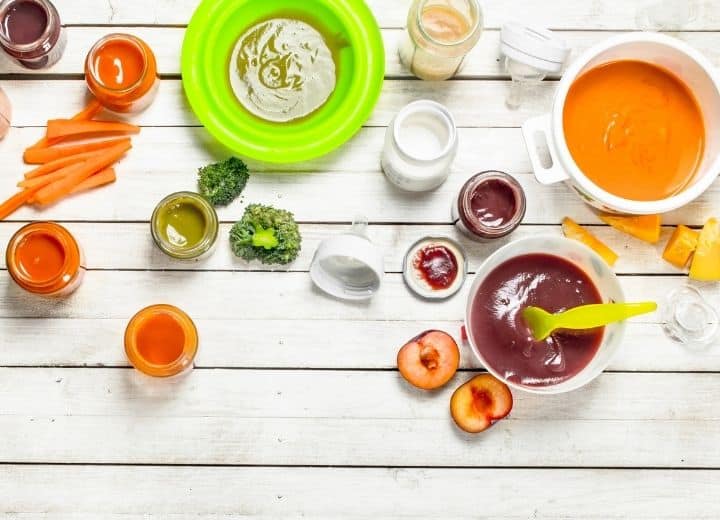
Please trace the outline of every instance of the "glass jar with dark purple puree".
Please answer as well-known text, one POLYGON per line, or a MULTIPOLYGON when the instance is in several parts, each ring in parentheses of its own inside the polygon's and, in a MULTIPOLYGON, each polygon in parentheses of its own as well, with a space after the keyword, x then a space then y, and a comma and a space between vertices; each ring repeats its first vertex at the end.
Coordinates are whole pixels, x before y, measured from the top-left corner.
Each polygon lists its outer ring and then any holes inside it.
POLYGON ((526 197, 522 187, 511 175, 498 171, 486 171, 474 175, 464 184, 452 206, 452 216, 453 222, 463 233, 476 240, 490 240, 503 237, 514 231, 520 224, 525 215, 526 207, 526 197))
POLYGON ((60 59, 65 47, 65 33, 57 9, 49 0, 3 0, 0 4, 0 45, 6 53, 22 66, 31 69, 40 69, 52 66, 60 59))

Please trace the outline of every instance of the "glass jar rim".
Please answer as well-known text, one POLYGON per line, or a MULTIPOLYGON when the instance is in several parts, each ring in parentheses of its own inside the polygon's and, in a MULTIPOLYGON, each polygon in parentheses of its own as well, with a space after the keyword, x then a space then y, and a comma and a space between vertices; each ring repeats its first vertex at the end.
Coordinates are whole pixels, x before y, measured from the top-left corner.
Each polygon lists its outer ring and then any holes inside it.
POLYGON ((144 42, 139 38, 133 35, 124 33, 111 33, 100 38, 93 46, 88 53, 86 59, 86 68, 91 77, 93 82, 97 84, 104 89, 118 95, 126 94, 132 92, 142 86, 146 79, 150 68, 149 63, 150 58, 145 48, 144 42), (96 69, 94 63, 94 57, 103 47, 113 41, 121 41, 133 45, 141 54, 143 61, 143 67, 140 75, 137 80, 127 87, 119 88, 114 88, 106 84, 102 79, 96 69))
POLYGON ((430 41, 434 44, 442 47, 451 48, 462 45, 472 39, 477 32, 483 20, 482 9, 479 0, 466 0, 471 9, 474 19, 473 23, 468 32, 462 39, 450 42, 442 41, 432 37, 425 28, 422 19, 422 15, 426 5, 429 0, 420 0, 418 6, 416 14, 416 24, 422 36, 430 41))
POLYGON ((133 366, 138 370, 147 374, 149 370, 157 374, 148 374, 157 377, 169 377, 181 373, 192 365, 198 350, 199 339, 196 325, 186 312, 175 306, 167 304, 154 304, 143 308, 134 315, 129 321, 125 331, 124 339, 126 355, 133 366), (146 321, 153 317, 161 314, 169 316, 182 328, 184 336, 182 350, 176 359, 166 364, 153 363, 144 358, 139 352, 137 346, 137 331, 146 321))
POLYGON ((443 105, 437 102, 429 100, 416 100, 403 107, 395 118, 392 124, 392 135, 393 141, 398 151, 406 161, 422 164, 429 164, 443 159, 452 153, 458 138, 457 135, 457 126, 453 117, 449 110, 443 105), (436 114, 441 116, 443 123, 448 130, 448 138, 442 150, 434 156, 430 157, 417 157, 410 154, 403 145, 399 135, 399 130, 407 118, 414 114, 422 112, 421 108, 426 108, 425 112, 431 111, 436 114))
POLYGON ((179 191, 171 194, 162 199, 154 209, 151 219, 151 232, 154 242, 167 255, 180 260, 189 260, 196 259, 212 248, 217 239, 219 230, 219 222, 216 210, 206 199, 197 193, 186 191, 179 191), (197 205, 201 211, 205 220, 205 226, 202 240, 190 248, 179 247, 166 240, 162 235, 158 226, 160 212, 172 202, 183 198, 192 199, 197 205))
POLYGON ((527 202, 524 190, 517 180, 507 173, 497 170, 487 170, 473 175, 461 188, 458 198, 458 205, 460 206, 459 217, 467 228, 476 233, 495 238, 500 238, 506 236, 518 227, 525 215, 527 202), (499 180, 508 184, 512 191, 517 206, 514 215, 505 225, 496 227, 487 226, 478 221, 474 221, 467 218, 468 214, 472 213, 471 202, 472 194, 477 187, 490 180, 499 180))
POLYGON ((10 275, 19 285, 31 288, 38 293, 53 293, 56 287, 66 282, 65 277, 71 275, 81 268, 81 254, 79 245, 71 233, 61 225, 51 222, 34 222, 26 225, 19 229, 11 238, 6 251, 6 261, 10 275), (63 264, 56 274, 45 280, 36 280, 23 270, 9 267, 18 265, 17 259, 18 247, 22 241, 33 234, 42 234, 48 236, 57 241, 63 250, 64 258, 63 264))
POLYGON ((56 8, 51 3, 46 0, 3 0, 0 4, 0 41, 2 45, 19 53, 26 53, 32 51, 51 38, 53 31, 53 18, 58 17, 56 8), (17 3, 28 2, 36 4, 42 8, 46 17, 46 25, 41 35, 34 41, 22 44, 13 42, 5 32, 4 28, 5 24, 1 23, 10 7, 17 3))

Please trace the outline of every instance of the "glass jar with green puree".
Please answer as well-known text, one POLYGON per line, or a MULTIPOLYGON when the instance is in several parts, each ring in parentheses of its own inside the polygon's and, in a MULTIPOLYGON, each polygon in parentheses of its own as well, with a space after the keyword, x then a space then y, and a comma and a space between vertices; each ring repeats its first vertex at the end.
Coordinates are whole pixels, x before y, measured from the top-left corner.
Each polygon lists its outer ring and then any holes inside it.
POLYGON ((219 226, 217 214, 211 204, 200 195, 190 192, 178 192, 168 196, 159 203, 153 213, 151 221, 151 230, 153 238, 158 247, 166 254, 174 258, 186 260, 199 258, 210 252, 216 242, 219 226))

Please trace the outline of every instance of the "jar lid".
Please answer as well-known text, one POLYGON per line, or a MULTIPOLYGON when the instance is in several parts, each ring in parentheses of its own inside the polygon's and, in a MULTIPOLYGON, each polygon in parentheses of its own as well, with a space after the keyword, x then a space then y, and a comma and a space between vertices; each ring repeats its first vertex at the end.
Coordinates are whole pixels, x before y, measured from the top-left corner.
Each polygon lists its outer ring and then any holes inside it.
POLYGON ((501 52, 509 58, 544 71, 553 73, 560 71, 570 52, 566 42, 547 29, 514 22, 510 22, 504 25, 501 30, 501 52))
POLYGON ((403 265, 403 278, 409 289, 420 297, 430 300, 444 300, 454 295, 461 289, 467 274, 467 262, 465 253, 461 245, 451 238, 442 236, 428 236, 420 239, 410 246, 404 258, 403 265))
POLYGON ((310 276, 316 286, 331 296, 344 300, 366 300, 372 297, 379 289, 384 271, 384 258, 381 250, 374 245, 365 237, 355 233, 347 233, 328 238, 320 244, 314 256, 310 269, 310 276))

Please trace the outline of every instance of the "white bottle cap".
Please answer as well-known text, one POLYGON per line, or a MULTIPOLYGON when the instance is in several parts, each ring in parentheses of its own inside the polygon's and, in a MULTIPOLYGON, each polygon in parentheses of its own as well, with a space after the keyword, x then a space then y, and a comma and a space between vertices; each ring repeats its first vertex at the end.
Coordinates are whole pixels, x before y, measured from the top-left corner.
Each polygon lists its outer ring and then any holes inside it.
POLYGON ((382 251, 371 242, 364 234, 365 223, 356 221, 351 232, 331 237, 321 242, 314 256, 310 269, 310 276, 316 286, 328 294, 337 298, 345 300, 366 300, 370 298, 379 290, 384 270, 384 259, 382 251))
POLYGON ((511 59, 548 73, 556 73, 560 71, 569 54, 570 50, 566 42, 547 29, 525 25, 515 22, 511 22, 504 25, 501 30, 501 52, 511 59))

